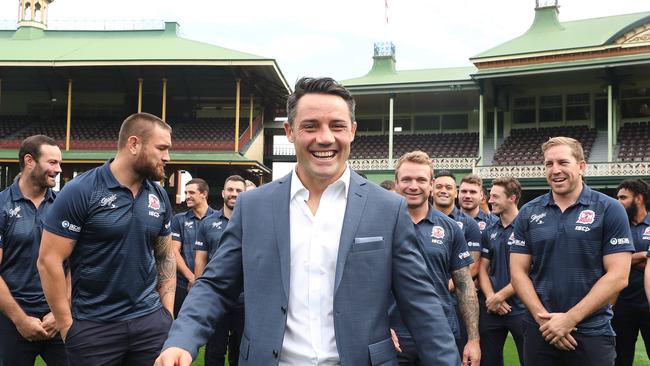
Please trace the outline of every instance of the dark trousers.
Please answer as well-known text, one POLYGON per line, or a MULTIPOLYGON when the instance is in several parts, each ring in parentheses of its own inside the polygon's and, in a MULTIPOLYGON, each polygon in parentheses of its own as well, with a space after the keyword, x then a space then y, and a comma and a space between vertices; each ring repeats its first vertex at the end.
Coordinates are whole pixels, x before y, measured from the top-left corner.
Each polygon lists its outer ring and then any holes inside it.
MULTIPOLYGON (((0 366, 33 366, 37 355, 40 355, 49 366, 63 366, 68 365, 65 348, 61 339, 58 334, 51 340, 31 342, 21 336, 12 321, 0 312, 0 366)), ((45 314, 29 314, 34 317, 42 318, 45 314)))
POLYGON ((422 363, 420 362, 418 354, 414 340, 410 337, 398 337, 402 351, 397 353, 398 366, 422 366, 422 363))
POLYGON ((633 366, 635 351, 635 345, 640 331, 646 347, 646 353, 650 359, 650 311, 646 304, 631 304, 619 300, 614 307, 614 316, 612 320, 612 325, 616 333, 616 366, 633 366))
POLYGON ((188 293, 187 284, 187 283, 182 282, 184 283, 177 284, 176 288, 174 304, 174 319, 176 319, 181 308, 188 293))
POLYGON ((613 366, 616 354, 615 346, 616 340, 614 336, 588 336, 582 335, 576 332, 570 333, 578 343, 575 351, 563 351, 558 349, 546 342, 540 332, 538 324, 531 324, 524 321, 524 360, 526 366, 609 366, 613 366))
POLYGON ((524 366, 523 349, 523 320, 524 314, 503 316, 487 313, 484 303, 480 304, 480 319, 479 323, 480 335, 481 357, 481 364, 489 366, 504 366, 503 349, 509 331, 512 334, 518 353, 520 364, 524 366))
POLYGON ((68 332, 65 344, 68 357, 71 366, 77 365, 82 366, 90 365, 95 366, 116 366, 120 365, 127 366, 151 366, 159 354, 172 322, 172 316, 166 309, 162 308, 150 314, 138 318, 112 323, 103 323, 85 320, 74 320, 72 325, 68 332))
POLYGON ((223 366, 225 362, 226 351, 228 351, 228 360, 230 366, 237 366, 239 359, 239 349, 244 327, 244 307, 239 305, 231 309, 217 326, 215 332, 209 340, 205 349, 205 366, 223 366))

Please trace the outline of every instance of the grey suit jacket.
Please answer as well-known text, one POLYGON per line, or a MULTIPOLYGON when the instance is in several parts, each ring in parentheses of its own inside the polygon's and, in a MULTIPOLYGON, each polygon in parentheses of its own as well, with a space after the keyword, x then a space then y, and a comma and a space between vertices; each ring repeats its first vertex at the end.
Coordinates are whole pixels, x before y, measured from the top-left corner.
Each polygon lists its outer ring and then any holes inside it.
MULTIPOLYGON (((424 365, 460 365, 460 360, 453 336, 425 266, 404 199, 373 184, 352 171, 336 267, 333 305, 335 336, 342 366, 397 365, 396 354, 390 337, 388 313, 392 290, 404 320, 416 342, 419 355, 424 365)), ((206 343, 218 321, 235 302, 243 286, 245 297, 245 328, 240 350, 240 365, 277 365, 285 331, 290 281, 290 256, 289 203, 291 174, 283 178, 241 195, 214 258, 208 264, 202 277, 196 281, 187 297, 177 320, 173 324, 163 349, 174 346, 186 349, 196 358, 198 346, 206 343)))

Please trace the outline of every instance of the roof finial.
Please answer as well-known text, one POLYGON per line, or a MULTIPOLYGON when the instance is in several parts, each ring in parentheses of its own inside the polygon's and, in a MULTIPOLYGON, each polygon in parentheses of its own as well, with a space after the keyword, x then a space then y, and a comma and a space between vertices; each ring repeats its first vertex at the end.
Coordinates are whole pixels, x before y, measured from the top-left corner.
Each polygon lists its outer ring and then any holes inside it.
POLYGON ((536 9, 553 7, 554 8, 559 8, 559 1, 557 0, 536 0, 536 9))

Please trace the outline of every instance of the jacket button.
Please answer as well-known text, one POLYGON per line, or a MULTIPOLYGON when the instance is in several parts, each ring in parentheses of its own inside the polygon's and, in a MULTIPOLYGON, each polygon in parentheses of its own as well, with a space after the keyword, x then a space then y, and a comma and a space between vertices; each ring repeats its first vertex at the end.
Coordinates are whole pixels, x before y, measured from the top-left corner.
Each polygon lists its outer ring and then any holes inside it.
POLYGON ((274 358, 278 358, 279 352, 277 350, 273 350, 273 354, 274 358))
POLYGON ((287 310, 288 309, 284 306, 281 306, 281 310, 283 314, 286 314, 287 310))

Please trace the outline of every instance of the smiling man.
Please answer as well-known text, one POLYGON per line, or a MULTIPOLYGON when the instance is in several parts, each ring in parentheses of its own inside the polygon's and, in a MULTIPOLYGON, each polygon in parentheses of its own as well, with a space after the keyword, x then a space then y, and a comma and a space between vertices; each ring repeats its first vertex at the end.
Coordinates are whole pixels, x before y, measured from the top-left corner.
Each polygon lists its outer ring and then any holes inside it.
POLYGON ((61 171, 61 151, 52 138, 42 135, 27 137, 21 144, 18 156, 21 169, 20 177, 8 188, 0 193, 0 365, 15 365, 20 366, 33 365, 38 354, 50 365, 67 365, 67 360, 62 340, 56 328, 55 320, 46 301, 36 267, 36 262, 42 234, 42 220, 54 202, 55 194, 52 189, 56 184, 56 178, 61 171))
POLYGON ((470 174, 463 177, 458 192, 458 198, 461 212, 474 219, 478 225, 481 234, 488 227, 498 220, 498 217, 490 213, 484 212, 480 207, 481 203, 484 199, 483 182, 479 176, 475 174, 470 174))
POLYGON ((612 366, 615 358, 615 334, 611 326, 612 310, 610 303, 627 284, 631 258, 634 247, 625 209, 619 202, 587 186, 582 180, 586 167, 582 146, 577 140, 566 137, 553 137, 542 145, 547 181, 552 191, 527 203, 521 210, 514 223, 514 243, 510 247, 510 262, 511 280, 517 294, 529 311, 524 320, 524 356, 526 366, 573 365, 612 366))
POLYGON ((118 139, 118 150, 115 158, 77 177, 65 185, 45 218, 38 265, 43 288, 66 346, 70 365, 151 365, 158 354, 171 323, 176 282, 176 269, 170 236, 171 207, 167 193, 155 182, 164 179, 164 168, 169 159, 171 144, 171 127, 157 117, 143 112, 129 116, 122 124, 118 139), (72 298, 70 304, 62 264, 69 258, 72 281, 72 298))
POLYGON ((324 365, 365 366, 396 363, 396 353, 390 335, 388 309, 391 290, 416 343, 420 359, 426 365, 458 365, 460 361, 450 329, 422 257, 404 199, 362 178, 348 167, 347 160, 355 134, 354 101, 348 90, 331 78, 301 78, 287 101, 287 121, 284 126, 287 137, 295 146, 297 162, 295 169, 285 177, 241 195, 215 255, 193 287, 171 331, 156 365, 187 366, 214 330, 215 325, 236 302, 243 285, 245 296, 245 328, 240 350, 240 365, 324 365))

